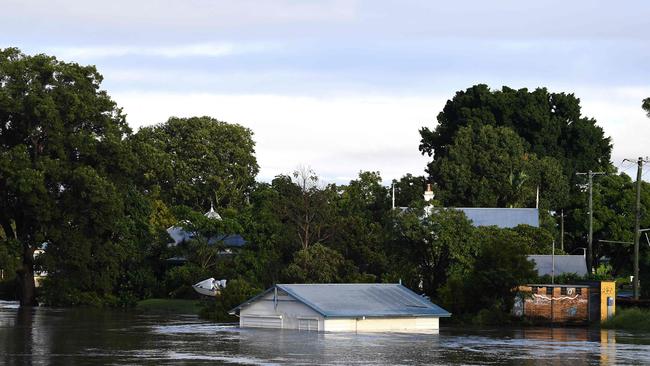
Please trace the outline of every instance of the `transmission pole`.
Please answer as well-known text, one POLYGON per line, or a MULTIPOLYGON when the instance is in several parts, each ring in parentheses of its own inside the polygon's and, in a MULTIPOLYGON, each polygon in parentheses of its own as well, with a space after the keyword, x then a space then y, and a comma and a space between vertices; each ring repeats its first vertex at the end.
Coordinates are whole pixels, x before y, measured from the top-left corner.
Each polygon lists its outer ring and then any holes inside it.
MULTIPOLYGON (((637 163, 637 170, 636 193, 635 216, 634 239, 634 268, 633 289, 634 299, 639 300, 639 244, 641 231, 640 230, 640 223, 641 211, 640 207, 641 187, 641 180, 643 163, 648 161, 639 156, 637 163)), ((633 161, 629 159, 624 159, 628 161, 633 161)))
POLYGON ((593 176, 598 175, 603 175, 607 173, 603 172, 593 172, 590 170, 585 173, 576 173, 576 175, 588 175, 589 203, 589 222, 588 245, 588 261, 587 263, 588 271, 591 275, 592 272, 593 258, 593 248, 592 244, 593 240, 593 182, 593 176))
POLYGON ((560 250, 561 248, 564 253, 564 208, 562 211, 562 218, 560 222, 560 250))

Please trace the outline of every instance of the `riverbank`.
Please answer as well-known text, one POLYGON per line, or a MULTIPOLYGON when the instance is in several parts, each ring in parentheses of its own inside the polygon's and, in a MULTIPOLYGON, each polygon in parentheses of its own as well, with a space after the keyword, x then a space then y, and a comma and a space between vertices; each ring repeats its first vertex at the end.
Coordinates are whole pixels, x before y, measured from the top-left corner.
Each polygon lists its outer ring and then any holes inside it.
POLYGON ((200 300, 171 299, 155 298, 139 301, 136 306, 136 310, 139 312, 162 314, 185 314, 198 315, 202 307, 200 300))
POLYGON ((625 309, 619 309, 614 317, 602 323, 600 327, 607 329, 611 329, 633 331, 645 331, 650 332, 650 310, 637 308, 629 308, 625 309))

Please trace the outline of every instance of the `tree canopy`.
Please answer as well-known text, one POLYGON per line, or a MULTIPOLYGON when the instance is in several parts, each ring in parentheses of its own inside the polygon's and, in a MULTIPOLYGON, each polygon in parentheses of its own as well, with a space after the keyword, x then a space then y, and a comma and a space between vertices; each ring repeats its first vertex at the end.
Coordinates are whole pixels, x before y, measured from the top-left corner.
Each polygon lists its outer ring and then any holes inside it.
POLYGON ((542 192, 546 201, 560 201, 567 198, 568 185, 562 174, 559 164, 552 158, 539 159, 533 154, 526 152, 523 139, 509 128, 485 125, 476 127, 461 127, 451 143, 447 148, 447 155, 433 161, 430 166, 433 180, 437 183, 438 199, 447 206, 488 207, 529 207, 535 205, 537 187, 544 185, 542 192))
POLYGON ((479 84, 462 91, 457 92, 453 99, 449 100, 437 118, 438 124, 434 130, 425 127, 420 130, 421 138, 420 151, 433 157, 433 161, 428 168, 429 175, 435 176, 435 161, 448 156, 455 137, 462 127, 478 128, 484 125, 509 128, 524 140, 524 150, 540 157, 551 157, 557 160, 568 178, 573 177, 576 171, 581 171, 605 169, 609 166, 612 146, 610 138, 605 136, 603 129, 597 125, 595 120, 581 115, 580 100, 572 94, 560 93, 550 93, 546 88, 538 88, 531 92, 527 88, 516 90, 504 86, 501 90, 490 90, 487 85, 479 84))
POLYGON ((53 57, 44 55, 27 56, 14 48, 0 50, 0 222, 7 237, 20 242, 22 262, 20 277, 22 284, 22 304, 35 303, 33 272, 33 251, 45 245, 53 255, 71 256, 70 265, 52 268, 52 278, 69 276, 69 281, 76 281, 75 290, 83 291, 93 287, 109 292, 114 283, 113 272, 96 272, 91 269, 114 266, 123 252, 116 249, 128 233, 120 220, 125 207, 123 195, 118 186, 127 181, 132 168, 132 159, 124 140, 131 132, 121 111, 100 86, 102 77, 94 67, 62 62, 53 57), (86 276, 81 284, 79 276, 86 276))
POLYGON ((202 211, 211 205, 241 208, 255 181, 255 177, 259 169, 255 155, 254 144, 251 131, 239 125, 222 122, 210 117, 179 118, 173 117, 166 122, 158 125, 142 128, 132 137, 130 142, 138 156, 140 174, 143 186, 159 190, 161 197, 170 205, 184 205, 202 211))

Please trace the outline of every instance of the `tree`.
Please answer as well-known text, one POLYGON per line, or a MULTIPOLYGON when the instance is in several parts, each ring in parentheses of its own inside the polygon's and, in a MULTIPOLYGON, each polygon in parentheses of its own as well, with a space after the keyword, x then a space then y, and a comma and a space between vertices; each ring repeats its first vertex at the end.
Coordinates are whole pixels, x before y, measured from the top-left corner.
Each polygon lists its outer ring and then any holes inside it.
MULTIPOLYGON (((615 273, 621 275, 632 272, 633 245, 601 243, 598 240, 606 240, 628 242, 633 242, 636 193, 635 184, 630 177, 622 172, 619 176, 613 174, 599 177, 593 189, 593 226, 594 258, 608 257, 615 273)), ((573 239, 574 245, 569 247, 568 251, 585 246, 588 229, 588 210, 586 204, 586 194, 582 194, 583 205, 572 210, 567 217, 567 227, 572 228, 566 233, 573 239)), ((650 227, 650 214, 646 208, 650 206, 650 184, 642 180, 641 199, 641 228, 650 227)), ((642 254, 646 247, 642 245, 640 249, 642 254)))
POLYGON ((411 207, 414 202, 422 201, 423 193, 426 187, 426 181, 424 176, 414 176, 409 173, 397 180, 393 180, 392 183, 395 189, 395 202, 397 207, 411 207))
POLYGON ((211 203, 217 206, 242 208, 254 184, 254 179, 259 169, 254 153, 254 143, 251 131, 239 125, 222 122, 210 117, 177 118, 172 116, 167 122, 154 126, 142 128, 129 140, 138 156, 141 185, 149 190, 158 189, 161 197, 170 206, 185 205, 199 211, 205 210, 211 203))
POLYGON ((446 149, 447 155, 434 160, 430 166, 430 170, 433 180, 437 183, 438 199, 447 206, 488 207, 530 207, 535 205, 536 189, 540 186, 544 203, 562 203, 568 194, 568 185, 562 174, 558 163, 552 158, 537 159, 536 155, 527 153, 524 147, 525 143, 517 134, 507 127, 494 127, 490 125, 473 127, 461 127, 451 143, 446 149))
POLYGON ((278 208, 281 219, 287 224, 287 228, 295 235, 294 239, 303 250, 315 243, 325 243, 331 236, 334 230, 333 223, 334 206, 333 202, 336 196, 336 189, 333 185, 324 187, 319 186, 319 178, 311 168, 300 167, 290 176, 278 176, 273 180, 272 185, 277 188, 281 196, 278 208))
POLYGON ((607 168, 610 163, 612 145, 609 137, 605 137, 603 129, 597 125, 595 120, 581 116, 580 100, 572 94, 558 93, 550 93, 543 87, 530 92, 526 89, 515 90, 507 87, 494 91, 490 90, 487 85, 479 84, 465 90, 457 92, 453 99, 449 100, 437 117, 438 123, 434 131, 425 127, 420 130, 421 137, 420 152, 435 157, 428 169, 430 175, 436 171, 432 166, 436 160, 447 157, 454 139, 462 127, 472 127, 476 128, 486 125, 510 128, 525 141, 524 150, 540 157, 551 157, 557 160, 570 182, 575 182, 574 175, 575 171, 600 170, 607 168))
POLYGON ((290 282, 299 283, 331 283, 342 282, 345 278, 346 261, 340 253, 319 243, 316 243, 295 253, 294 261, 286 267, 285 276, 290 282))
POLYGON ((51 269, 53 279, 61 278, 65 275, 88 275, 87 283, 101 291, 108 290, 114 278, 114 243, 120 243, 124 205, 118 185, 126 180, 132 168, 130 154, 123 140, 131 132, 121 111, 100 86, 102 77, 94 67, 62 62, 45 55, 28 56, 13 48, 0 50, 0 223, 7 237, 20 242, 22 262, 19 272, 22 305, 36 304, 34 289, 34 250, 47 243, 49 252, 70 255, 69 265, 51 269), (74 273, 65 273, 74 267, 74 273))
POLYGON ((515 292, 516 287, 537 278, 533 263, 527 260, 525 246, 516 240, 516 235, 513 231, 494 228, 480 228, 477 237, 479 241, 479 249, 470 269, 464 276, 454 274, 442 291, 442 296, 446 305, 456 314, 475 314, 479 312, 492 310, 498 313, 509 313, 514 302, 515 292))
POLYGON ((642 108, 647 112, 647 115, 650 119, 650 98, 647 98, 643 100, 642 104, 642 108))
POLYGON ((388 260, 386 256, 384 244, 387 236, 383 225, 386 221, 386 216, 390 209, 390 205, 387 188, 381 184, 381 177, 379 172, 360 172, 358 178, 345 185, 337 187, 338 194, 334 203, 336 207, 336 215, 332 216, 336 228, 328 242, 330 247, 337 250, 356 265, 361 273, 373 276, 375 280, 381 277, 386 269, 388 260))
POLYGON ((434 210, 425 215, 422 209, 413 209, 403 213, 395 213, 392 249, 393 256, 392 261, 397 267, 396 271, 408 286, 412 288, 421 287, 424 292, 433 298, 437 297, 439 288, 445 283, 450 275, 455 272, 462 273, 468 270, 477 249, 473 233, 473 227, 462 211, 447 209, 434 210))

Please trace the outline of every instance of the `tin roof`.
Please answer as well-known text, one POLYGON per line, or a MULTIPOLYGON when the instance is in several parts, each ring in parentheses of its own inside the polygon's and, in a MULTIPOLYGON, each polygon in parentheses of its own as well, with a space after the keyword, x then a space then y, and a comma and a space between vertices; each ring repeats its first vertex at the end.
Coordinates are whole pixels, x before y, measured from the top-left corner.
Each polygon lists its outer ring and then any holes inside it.
POLYGON ((535 227, 539 227, 539 216, 538 209, 532 208, 454 208, 461 211, 472 221, 473 226, 496 226, 502 228, 513 228, 519 225, 529 225, 535 227))
POLYGON ((553 271, 553 261, 555 267, 554 272, 555 276, 567 273, 574 273, 580 276, 584 276, 588 274, 585 257, 582 255, 555 255, 553 260, 553 255, 528 255, 527 257, 529 261, 534 261, 539 276, 547 275, 551 275, 553 271))
POLYGON ((276 288, 283 291, 325 317, 387 317, 426 316, 449 317, 450 313, 400 284, 278 284, 263 293, 236 307, 232 312, 245 307, 276 288))

